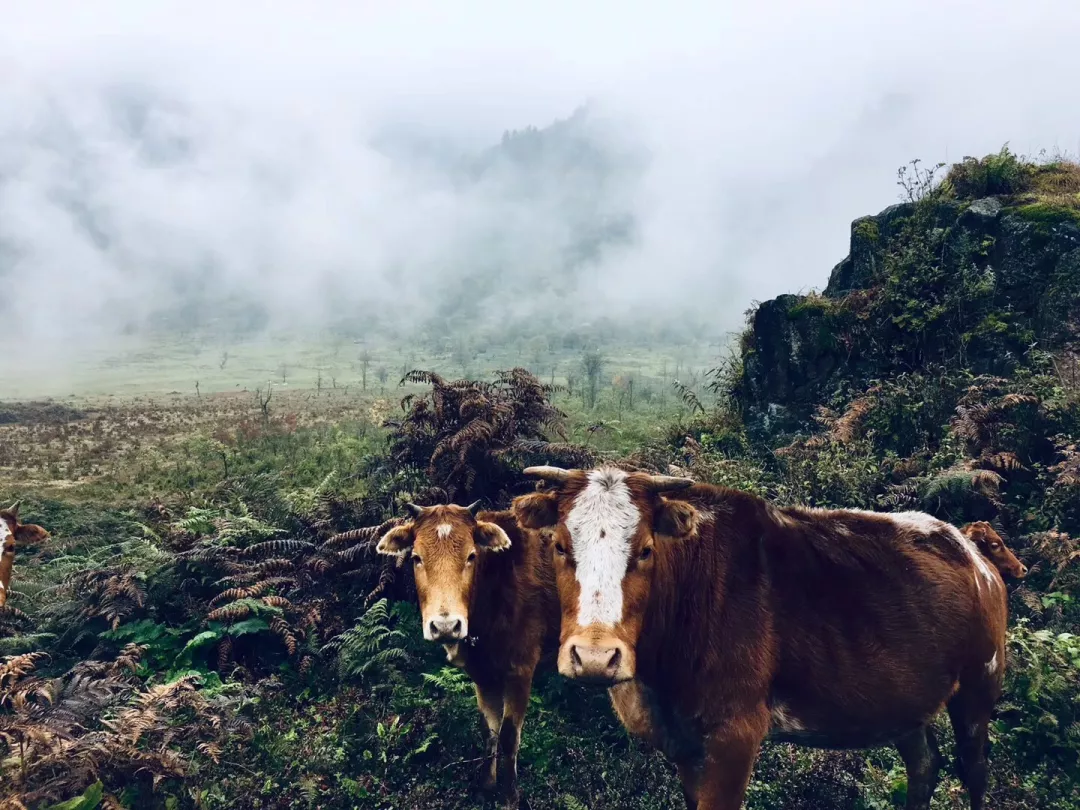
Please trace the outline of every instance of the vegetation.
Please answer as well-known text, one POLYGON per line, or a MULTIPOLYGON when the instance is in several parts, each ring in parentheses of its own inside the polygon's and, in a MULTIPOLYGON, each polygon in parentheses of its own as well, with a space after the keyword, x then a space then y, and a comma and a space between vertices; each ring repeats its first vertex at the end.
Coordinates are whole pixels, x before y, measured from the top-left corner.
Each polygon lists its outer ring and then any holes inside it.
MULTIPOLYGON (((754 491, 782 503, 924 510, 956 523, 991 519, 1031 571, 1012 589, 1007 690, 992 724, 992 806, 1003 809, 1080 807, 1080 348, 1074 342, 1073 282, 1061 265, 1068 221, 1031 217, 1030 205, 1070 205, 1072 164, 1023 161, 1007 152, 953 166, 938 183, 936 171, 900 175, 909 200, 893 212, 855 223, 850 256, 824 294, 767 301, 753 312, 736 351, 707 375, 658 354, 627 364, 613 345, 580 345, 556 360, 565 373, 558 379, 541 349, 530 373, 518 367, 485 379, 449 381, 440 371, 404 372, 401 410, 359 382, 348 393, 327 370, 312 389, 290 390, 276 382, 255 394, 210 392, 123 401, 0 406, 0 496, 22 500, 22 517, 51 529, 49 542, 17 551, 12 598, 0 617, 0 808, 468 808, 484 806, 478 786, 483 739, 469 681, 421 638, 409 571, 372 553, 372 542, 397 520, 402 500, 505 503, 521 486, 520 467, 541 459, 578 465, 602 459, 754 491), (970 207, 988 194, 1000 195, 989 214, 995 228, 970 223, 970 207), (1041 309, 1048 289, 1056 309, 1041 309)), ((624 734, 602 693, 567 682, 548 670, 538 676, 521 749, 522 791, 533 809, 681 807, 681 791, 669 762, 624 734)), ((892 750, 841 753, 768 745, 758 763, 747 806, 758 810, 897 807, 905 795, 903 768, 892 750)), ((966 807, 958 782, 946 772, 934 808, 966 807)), ((233 352, 213 360, 222 373, 243 361, 233 352)), ((398 360, 378 356, 380 387, 398 360)), ((287 380, 307 373, 290 363, 287 380)))

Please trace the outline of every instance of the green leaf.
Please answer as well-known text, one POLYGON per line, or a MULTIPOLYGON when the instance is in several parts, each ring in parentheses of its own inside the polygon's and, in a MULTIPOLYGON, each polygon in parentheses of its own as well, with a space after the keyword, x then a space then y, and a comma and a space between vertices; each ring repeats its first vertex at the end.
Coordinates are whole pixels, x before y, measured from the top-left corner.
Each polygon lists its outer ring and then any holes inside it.
POLYGON ((218 640, 222 637, 222 633, 217 630, 208 630, 198 634, 189 641, 185 646, 183 651, 186 652, 200 648, 218 640))
POLYGON ((104 790, 102 782, 98 781, 87 789, 83 795, 55 804, 48 806, 45 810, 93 810, 98 807, 103 797, 104 790))
POLYGON ((229 635, 236 636, 242 635, 250 633, 255 633, 269 630, 269 625, 265 620, 258 618, 251 618, 226 627, 226 631, 229 635))

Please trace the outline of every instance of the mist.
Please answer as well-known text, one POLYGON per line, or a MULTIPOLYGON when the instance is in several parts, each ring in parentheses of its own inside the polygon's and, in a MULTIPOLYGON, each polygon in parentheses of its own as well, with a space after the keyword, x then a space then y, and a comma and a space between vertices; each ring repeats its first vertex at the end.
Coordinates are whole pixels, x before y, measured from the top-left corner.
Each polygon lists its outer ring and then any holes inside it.
POLYGON ((42 2, 6 9, 0 37, 0 274, 5 312, 0 353, 14 368, 74 358, 116 337, 210 329, 264 332, 345 328, 394 340, 473 329, 555 332, 604 320, 632 334, 663 332, 709 341, 737 329, 752 301, 822 286, 846 251, 851 220, 897 202, 896 168, 917 157, 929 164, 998 150, 1005 142, 1023 153, 1080 151, 1080 90, 1070 69, 1080 10, 1071 0, 1032 2, 821 2, 625 4, 402 3, 253 4, 97 2, 42 2))

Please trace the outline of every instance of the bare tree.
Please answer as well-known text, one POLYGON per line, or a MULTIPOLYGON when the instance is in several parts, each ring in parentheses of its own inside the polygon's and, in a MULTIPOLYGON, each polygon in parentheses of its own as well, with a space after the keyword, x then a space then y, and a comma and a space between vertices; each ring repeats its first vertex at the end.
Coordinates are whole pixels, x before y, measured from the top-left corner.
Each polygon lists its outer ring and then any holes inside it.
POLYGON ((385 392, 385 386, 389 376, 389 370, 384 366, 380 366, 377 371, 377 377, 379 381, 381 392, 385 392))
POLYGON ((365 348, 361 353, 359 357, 359 362, 361 373, 362 390, 366 391, 366 384, 368 371, 374 358, 370 350, 365 348))
POLYGON ((259 406, 263 416, 264 422, 269 422, 270 416, 269 406, 272 396, 272 381, 268 381, 264 395, 262 387, 255 390, 256 400, 259 406))
POLYGON ((226 350, 222 352, 219 362, 219 369, 224 370, 226 366, 229 359, 229 352, 226 350))

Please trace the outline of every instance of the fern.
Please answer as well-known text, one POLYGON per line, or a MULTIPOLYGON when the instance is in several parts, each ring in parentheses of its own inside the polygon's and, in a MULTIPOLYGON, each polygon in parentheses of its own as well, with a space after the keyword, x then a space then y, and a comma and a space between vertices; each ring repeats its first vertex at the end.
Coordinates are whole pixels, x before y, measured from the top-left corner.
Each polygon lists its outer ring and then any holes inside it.
POLYGON ((455 694, 467 694, 472 691, 472 682, 464 671, 458 668, 448 667, 443 667, 436 673, 423 673, 422 677, 424 681, 444 691, 455 694))
POLYGON ((521 484, 512 465, 526 453, 548 454, 548 461, 558 461, 565 453, 565 415, 549 401, 553 388, 542 384, 525 369, 498 371, 493 382, 470 380, 447 381, 435 372, 414 370, 404 376, 402 382, 432 386, 427 396, 409 395, 402 400, 403 417, 387 421, 392 458, 399 468, 425 471, 430 482, 444 491, 447 500, 487 498, 492 501, 521 484))
POLYGON ((403 646, 408 639, 404 632, 392 626, 393 622, 386 598, 374 602, 362 616, 355 626, 334 638, 323 649, 324 653, 336 653, 338 657, 338 670, 341 677, 364 679, 378 674, 386 677, 410 659, 403 646))
POLYGON ((672 386, 686 407, 693 413, 705 414, 705 408, 696 394, 690 387, 678 380, 672 380, 672 386))

